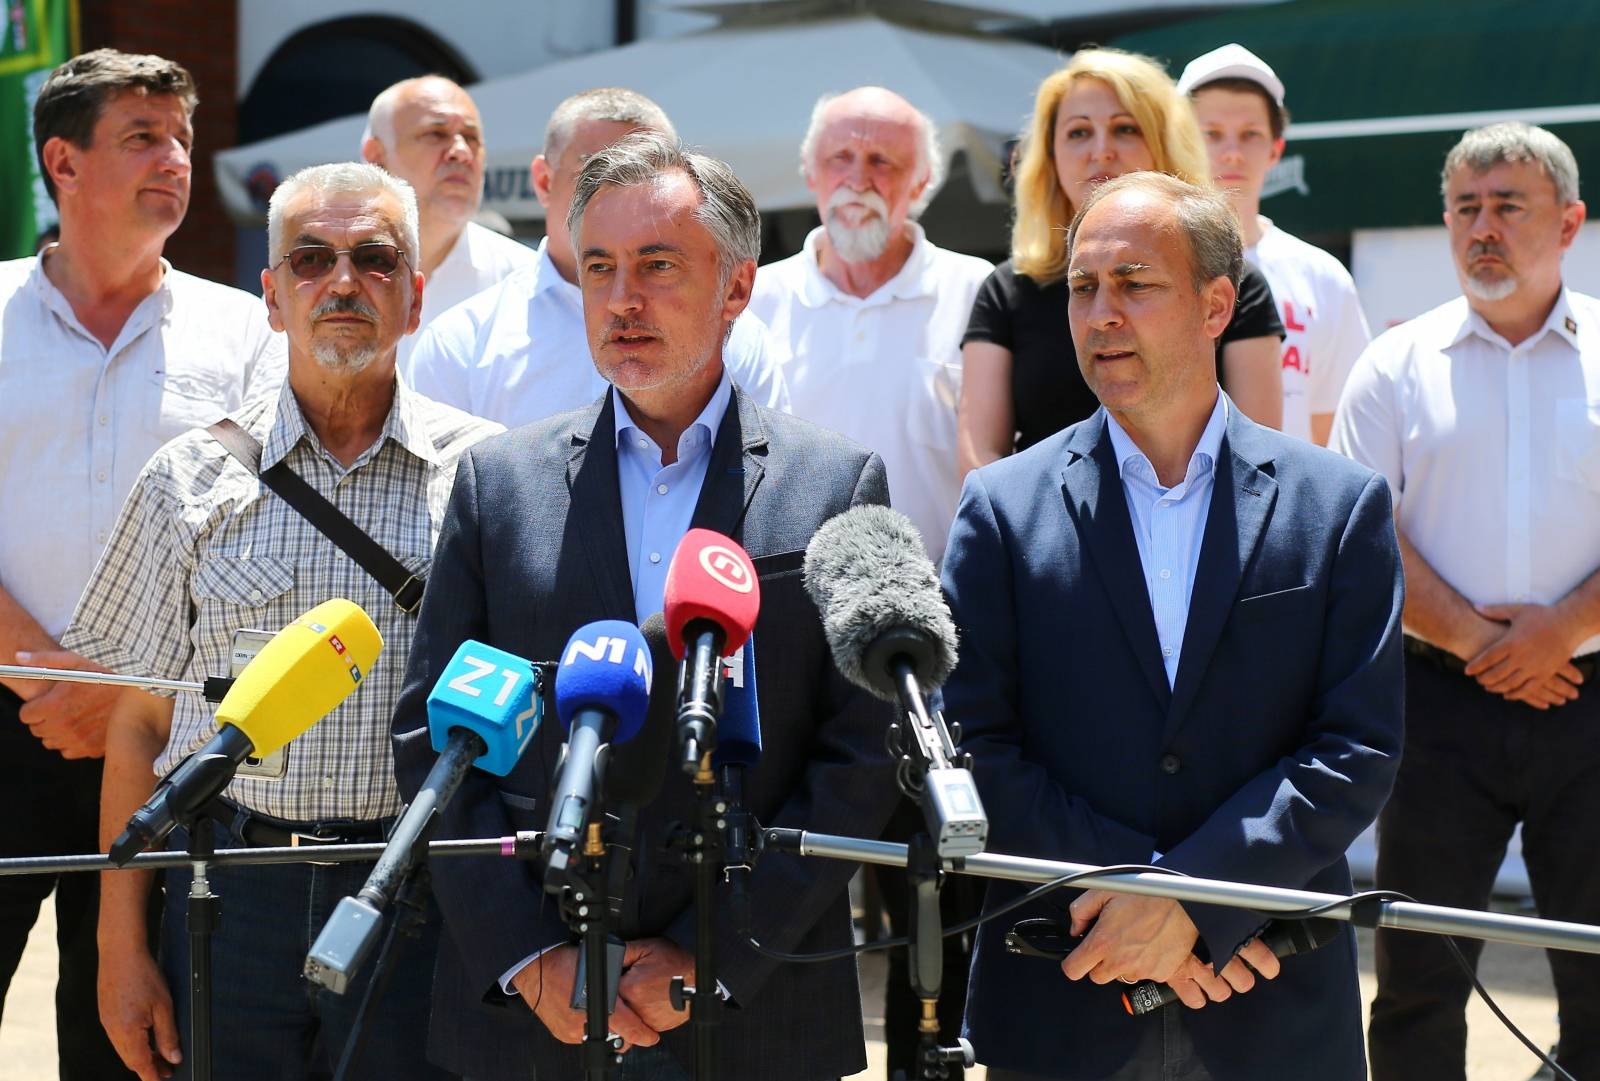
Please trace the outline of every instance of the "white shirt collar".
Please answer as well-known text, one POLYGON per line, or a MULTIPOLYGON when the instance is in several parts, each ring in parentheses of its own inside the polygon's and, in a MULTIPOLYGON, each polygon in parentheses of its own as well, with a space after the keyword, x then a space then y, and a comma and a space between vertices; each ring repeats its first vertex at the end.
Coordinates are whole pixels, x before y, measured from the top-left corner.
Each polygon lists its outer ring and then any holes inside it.
MULTIPOLYGON (((164 257, 159 257, 162 274, 158 287, 138 305, 128 319, 118 336, 118 343, 124 341, 131 332, 142 332, 144 327, 165 318, 173 308, 174 300, 171 285, 172 266, 164 257)), ((52 243, 39 253, 29 276, 29 284, 47 308, 72 325, 87 333, 67 298, 48 276, 45 270, 46 257, 58 247, 59 243, 52 243)))
POLYGON ((798 297, 807 307, 816 308, 836 302, 863 306, 888 303, 894 300, 933 296, 938 284, 932 271, 933 245, 927 241, 924 229, 917 222, 908 222, 906 227, 911 233, 913 245, 905 263, 897 274, 866 298, 854 297, 842 291, 822 273, 816 244, 826 229, 820 225, 808 234, 802 249, 802 259, 806 272, 798 297))
POLYGON ((577 285, 566 280, 560 273, 549 254, 549 242, 547 237, 541 240, 536 250, 537 260, 532 293, 536 297, 548 290, 557 290, 560 295, 574 302, 581 308, 581 291, 577 285))
MULTIPOLYGON (((1213 410, 1192 454, 1186 474, 1186 480, 1215 466, 1228 420, 1229 398, 1219 388, 1213 410)), ((1140 463, 1151 479, 1156 476, 1153 466, 1109 410, 1105 410, 1108 430, 1120 474, 1126 474, 1131 464, 1140 463)))
MULTIPOLYGON (((1575 350, 1580 348, 1578 333, 1580 324, 1571 304, 1567 288, 1563 285, 1550 312, 1541 328, 1516 348, 1525 348, 1537 342, 1548 333, 1554 333, 1568 342, 1575 350)), ((1458 344, 1471 334, 1509 352, 1513 349, 1510 343, 1484 320, 1463 297, 1464 317, 1447 344, 1447 348, 1458 344)))

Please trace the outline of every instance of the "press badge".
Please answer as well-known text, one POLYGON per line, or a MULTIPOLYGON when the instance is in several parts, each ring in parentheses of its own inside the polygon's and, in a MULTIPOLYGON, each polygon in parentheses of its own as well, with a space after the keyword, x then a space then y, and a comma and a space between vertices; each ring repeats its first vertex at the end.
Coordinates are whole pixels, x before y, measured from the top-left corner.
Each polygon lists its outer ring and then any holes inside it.
MULTIPOLYGON (((230 656, 230 675, 236 679, 246 666, 275 635, 273 632, 253 629, 238 629, 233 634, 230 656)), ((288 747, 287 745, 263 757, 247 757, 236 771, 236 776, 273 780, 280 780, 286 775, 288 747)))

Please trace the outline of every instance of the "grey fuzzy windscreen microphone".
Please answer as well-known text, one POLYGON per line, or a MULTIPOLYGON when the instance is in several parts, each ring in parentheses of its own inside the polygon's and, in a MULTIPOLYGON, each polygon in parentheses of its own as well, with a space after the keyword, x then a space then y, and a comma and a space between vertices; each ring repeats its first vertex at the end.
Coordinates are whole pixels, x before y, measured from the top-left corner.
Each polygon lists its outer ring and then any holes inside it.
POLYGON ((919 533, 906 516, 885 506, 861 505, 833 517, 817 531, 805 550, 803 585, 821 613, 825 636, 838 669, 850 682, 889 702, 897 701, 897 685, 890 667, 894 656, 909 658, 920 682, 928 689, 942 684, 957 664, 957 632, 919 533))

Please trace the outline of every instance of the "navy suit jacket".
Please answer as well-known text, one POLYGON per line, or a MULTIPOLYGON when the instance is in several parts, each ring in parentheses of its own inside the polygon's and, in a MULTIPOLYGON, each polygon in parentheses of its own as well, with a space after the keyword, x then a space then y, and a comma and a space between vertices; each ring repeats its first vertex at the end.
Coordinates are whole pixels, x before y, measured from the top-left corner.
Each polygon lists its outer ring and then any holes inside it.
MULTIPOLYGON (((1351 886, 1344 850, 1375 818, 1391 787, 1402 745, 1401 569, 1387 486, 1377 474, 1340 456, 1254 424, 1234 408, 1222 442, 1176 678, 1169 689, 1120 475, 1103 411, 1020 454, 978 470, 966 482, 944 565, 944 583, 962 635, 959 666, 944 689, 948 715, 962 723, 991 825, 990 850, 1087 864, 1158 863, 1194 876, 1341 893, 1351 886)), ((1018 919, 1039 915, 1060 916, 1077 891, 1063 891, 981 927, 971 976, 966 1025, 981 1062, 1054 1078, 1098 1078, 1130 1060, 1141 1027, 1161 1022, 1124 1013, 1117 988, 1066 980, 1057 964, 1006 954, 1002 935, 1018 919)), ((1315 953, 1287 959, 1279 978, 1226 1002, 1183 1014, 1201 1057, 1219 1079, 1345 1081, 1365 1076, 1353 936, 1345 927, 1338 941, 1315 953)), ((1242 909, 1186 904, 1212 959, 1225 962, 1266 918, 1242 909)), ((1025 886, 995 883, 987 889, 986 910, 1018 897, 1025 886)))
MULTIPOLYGON (((876 837, 899 795, 883 740, 893 709, 848 685, 833 666, 817 611, 800 584, 804 548, 822 522, 860 502, 888 502, 882 460, 843 437, 759 406, 736 388, 717 435, 692 524, 731 535, 753 556, 762 602, 756 629, 763 756, 746 778, 746 802, 762 823, 876 837)), ((413 795, 435 759, 427 738, 426 696, 461 641, 471 637, 533 660, 558 658, 571 633, 592 620, 636 618, 618 488, 613 405, 609 394, 594 405, 483 441, 462 460, 429 580, 393 732, 396 768, 402 794, 413 795)), ((583 1076, 578 1048, 557 1043, 521 1000, 504 998, 497 980, 521 959, 570 937, 535 865, 491 858, 459 858, 433 863, 434 890, 446 918, 435 979, 429 1055, 446 1068, 486 1081, 577 1081, 583 1076)), ((777 965, 734 938, 722 919, 715 971, 737 1004, 720 1025, 721 1077, 803 1081, 849 1074, 866 1066, 855 963, 777 965)), ((751 875, 750 900, 756 939, 783 951, 810 952, 849 946, 848 863, 769 853, 751 875)), ((692 821, 693 789, 683 773, 669 768, 661 797, 641 811, 621 931, 625 939, 663 935, 693 950, 693 874, 661 848, 671 821, 692 821)), ((546 826, 550 778, 564 737, 552 710, 517 766, 503 779, 473 770, 442 815, 440 837, 490 837, 546 826)), ((664 1037, 681 1062, 692 1063, 691 1024, 664 1037)))

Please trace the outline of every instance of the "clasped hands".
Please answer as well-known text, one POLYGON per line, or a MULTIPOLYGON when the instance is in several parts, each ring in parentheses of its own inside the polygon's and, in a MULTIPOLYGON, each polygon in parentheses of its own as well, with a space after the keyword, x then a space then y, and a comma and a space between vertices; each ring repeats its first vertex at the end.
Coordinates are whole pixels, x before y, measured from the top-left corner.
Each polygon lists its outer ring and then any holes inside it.
POLYGON ((1461 644, 1460 655, 1467 661, 1466 674, 1476 679, 1486 691, 1540 709, 1547 709, 1577 699, 1583 677, 1571 661, 1572 653, 1587 635, 1564 616, 1559 606, 1535 604, 1478 605, 1477 612, 1481 619, 1476 633, 1461 644))
MULTIPOLYGON (((690 1012, 674 1009, 669 998, 672 979, 680 975, 693 984, 694 956, 665 938, 649 938, 626 942, 616 1002, 609 1019, 609 1031, 622 1039, 624 1052, 634 1046, 653 1046, 660 1041, 660 1034, 687 1022, 690 1012)), ((568 1045, 582 1043, 586 1026, 586 1012, 569 1007, 580 953, 578 946, 566 945, 550 950, 523 968, 511 981, 523 999, 555 1038, 568 1045)))
POLYGON ((1186 1006, 1197 1009, 1253 989, 1257 976, 1274 979, 1280 971, 1279 959, 1258 939, 1251 939, 1218 973, 1192 953, 1199 932, 1178 901, 1090 890, 1076 898, 1070 906, 1072 935, 1083 935, 1083 941, 1061 963, 1064 974, 1073 981, 1086 977, 1098 984, 1152 980, 1168 984, 1186 1006))

